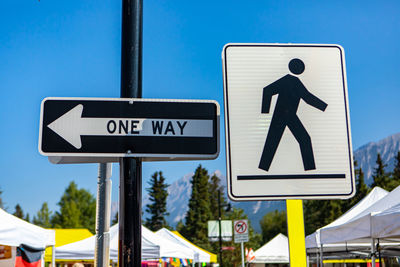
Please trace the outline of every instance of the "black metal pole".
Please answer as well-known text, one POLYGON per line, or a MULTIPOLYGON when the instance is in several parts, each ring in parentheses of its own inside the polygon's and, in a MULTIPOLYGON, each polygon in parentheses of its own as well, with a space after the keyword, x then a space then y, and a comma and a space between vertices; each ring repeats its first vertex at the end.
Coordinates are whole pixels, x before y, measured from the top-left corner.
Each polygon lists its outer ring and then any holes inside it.
MULTIPOLYGON (((141 267, 141 215, 142 211, 141 207, 142 173, 141 167, 142 163, 140 158, 121 158, 120 161, 119 228, 119 267, 141 267)), ((122 29, 121 52, 121 98, 142 98, 142 32, 143 0, 122 0, 122 29)))
POLYGON ((381 250, 379 241, 379 237, 378 239, 377 248, 379 260, 379 266, 381 267, 382 265, 381 250))
POLYGON ((218 216, 219 224, 219 266, 222 267, 222 238, 221 231, 222 233, 221 222, 222 217, 221 214, 221 201, 220 197, 221 193, 219 189, 218 192, 218 212, 219 218, 218 216))

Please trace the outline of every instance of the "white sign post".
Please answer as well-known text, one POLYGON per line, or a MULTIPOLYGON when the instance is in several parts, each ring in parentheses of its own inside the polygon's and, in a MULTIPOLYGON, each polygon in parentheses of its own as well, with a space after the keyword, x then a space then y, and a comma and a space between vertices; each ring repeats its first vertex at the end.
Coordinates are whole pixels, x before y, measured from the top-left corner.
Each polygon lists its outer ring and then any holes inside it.
POLYGON ((223 50, 224 84, 228 195, 232 200, 316 199, 349 198, 355 194, 354 172, 351 139, 344 53, 343 48, 337 45, 273 44, 227 44, 223 50))
POLYGON ((244 247, 243 243, 249 241, 248 230, 248 220, 235 220, 234 223, 234 242, 237 243, 241 243, 242 266, 243 267, 244 267, 244 247))

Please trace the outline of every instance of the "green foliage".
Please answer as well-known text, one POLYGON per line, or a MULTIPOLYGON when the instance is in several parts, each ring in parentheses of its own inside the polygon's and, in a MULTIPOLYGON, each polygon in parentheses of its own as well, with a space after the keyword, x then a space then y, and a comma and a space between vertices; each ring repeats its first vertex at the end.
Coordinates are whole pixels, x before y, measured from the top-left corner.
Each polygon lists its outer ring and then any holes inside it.
POLYGON ((30 217, 28 213, 25 216, 24 213, 20 205, 18 203, 15 207, 15 211, 14 211, 13 215, 28 222, 30 222, 30 217))
POLYGON ((34 224, 45 228, 50 228, 52 227, 51 220, 51 216, 52 212, 49 210, 47 201, 46 203, 45 201, 42 205, 41 209, 38 211, 36 216, 34 216, 33 221, 34 224))
POLYGON ((18 203, 15 207, 15 211, 14 211, 13 215, 21 219, 24 219, 24 214, 22 209, 20 205, 18 203))
POLYGON ((114 217, 111 222, 111 225, 114 225, 118 223, 118 213, 117 211, 114 217))
POLYGON ((267 213, 268 214, 264 215, 260 222, 260 224, 262 231, 262 235, 263 243, 265 243, 269 241, 273 238, 278 234, 281 233, 287 236, 287 220, 286 211, 281 211, 275 210, 275 211, 267 213))
POLYGON ((395 158, 395 165, 392 175, 392 179, 399 181, 400 181, 400 152, 399 150, 395 158))
POLYGON ((1 196, 3 192, 0 188, 0 207, 1 209, 5 209, 4 204, 4 203, 1 196))
POLYGON ((155 172, 152 176, 149 182, 150 187, 147 190, 149 194, 149 198, 151 202, 151 204, 146 205, 146 212, 148 212, 150 216, 145 222, 145 226, 149 228, 150 230, 155 231, 168 226, 164 216, 168 216, 167 207, 167 200, 168 194, 167 189, 169 185, 165 183, 165 179, 161 172, 155 172))
POLYGON ((183 222, 182 221, 181 219, 177 224, 176 227, 176 231, 180 232, 178 233, 182 233, 184 232, 184 228, 185 226, 183 222))
POLYGON ((59 202, 57 203, 60 208, 60 210, 54 214, 52 219, 52 223, 55 228, 85 228, 89 229, 93 233, 95 233, 96 200, 90 192, 84 189, 78 189, 76 183, 71 182, 65 191, 59 202))
POLYGON ((306 235, 308 235, 312 233, 317 229, 322 227, 326 225, 330 220, 328 222, 327 217, 329 217, 330 212, 329 207, 329 200, 305 200, 307 201, 303 201, 304 211, 304 215, 305 231, 306 235))
POLYGON ((391 174, 391 178, 387 187, 390 191, 394 189, 398 186, 400 185, 400 152, 399 150, 397 154, 395 157, 395 165, 392 173, 391 174))
MULTIPOLYGON (((223 242, 223 246, 230 247, 236 248, 232 251, 228 250, 222 252, 223 266, 240 266, 241 262, 241 250, 240 243, 234 243, 233 239, 229 242, 223 242)), ((249 231, 249 242, 244 243, 245 248, 252 248, 254 251, 259 248, 261 244, 262 238, 261 234, 256 233, 253 228, 250 221, 248 221, 249 231)), ((233 224, 235 220, 244 219, 248 220, 248 216, 244 213, 243 209, 237 208, 233 208, 233 210, 227 214, 226 219, 231 220, 233 224)), ((216 246, 219 242, 215 242, 216 246)))
POLYGON ((210 200, 209 191, 209 178, 208 171, 200 165, 199 165, 194 174, 191 180, 192 188, 191 196, 189 200, 188 209, 185 219, 185 226, 182 230, 182 234, 192 242, 201 247, 205 249, 210 249, 210 245, 208 241, 208 221, 211 217, 210 205, 209 198, 210 200))
POLYGON ((28 212, 25 216, 24 220, 28 222, 30 222, 30 217, 28 212))
POLYGON ((389 175, 386 173, 385 168, 388 165, 383 163, 380 153, 378 153, 377 156, 376 164, 377 164, 376 168, 374 170, 373 179, 372 188, 376 186, 378 186, 384 189, 388 190, 389 184, 389 175))
POLYGON ((354 162, 355 171, 356 191, 356 193, 354 197, 348 200, 343 200, 342 208, 343 212, 348 210, 360 201, 369 193, 370 189, 365 183, 364 178, 364 173, 361 168, 362 167, 358 168, 357 169, 358 165, 357 161, 354 162))
POLYGON ((377 154, 376 167, 374 170, 373 178, 374 182, 373 181, 372 187, 378 186, 386 190, 391 191, 400 185, 400 150, 395 157, 395 165, 392 173, 389 173, 385 171, 385 166, 386 168, 387 164, 383 164, 383 162, 379 153, 377 154))
MULTIPOLYGON (((220 185, 220 178, 214 174, 210 179, 209 186, 210 206, 211 214, 211 218, 215 220, 219 218, 218 196, 220 200, 221 207, 224 207, 228 204, 223 193, 223 186, 220 185)), ((225 216, 225 209, 221 208, 221 217, 224 218, 225 216)))

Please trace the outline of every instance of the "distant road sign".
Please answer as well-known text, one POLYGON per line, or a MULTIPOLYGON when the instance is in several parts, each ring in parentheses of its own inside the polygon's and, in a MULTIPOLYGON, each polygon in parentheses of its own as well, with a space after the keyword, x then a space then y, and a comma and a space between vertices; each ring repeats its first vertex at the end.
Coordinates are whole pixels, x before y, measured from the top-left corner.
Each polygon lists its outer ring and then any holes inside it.
POLYGON ((146 160, 165 159, 171 160, 194 159, 213 159, 217 157, 219 152, 219 106, 216 101, 194 100, 127 99, 119 98, 113 99, 105 98, 47 98, 42 101, 40 127, 39 150, 42 155, 53 157, 69 157, 69 163, 78 162, 80 158, 93 158, 92 162, 96 161, 96 156, 101 161, 100 157, 107 158, 111 161, 120 157, 142 157, 146 160))
POLYGON ((337 45, 277 44, 228 44, 223 48, 224 86, 228 187, 228 196, 234 200, 308 199, 350 198, 355 192, 354 173, 351 140, 344 49, 337 45))
POLYGON ((235 220, 234 223, 234 241, 235 243, 248 242, 249 238, 248 233, 248 220, 235 220))

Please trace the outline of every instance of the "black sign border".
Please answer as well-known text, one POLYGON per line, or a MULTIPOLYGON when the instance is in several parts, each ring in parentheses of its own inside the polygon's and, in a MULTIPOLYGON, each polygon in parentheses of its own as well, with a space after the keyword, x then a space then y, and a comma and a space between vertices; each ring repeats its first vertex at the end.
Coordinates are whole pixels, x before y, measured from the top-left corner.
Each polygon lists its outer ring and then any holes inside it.
MULTIPOLYGON (((42 101, 40 118, 39 141, 38 148, 40 153, 45 156, 54 157, 67 157, 71 159, 76 158, 77 163, 84 163, 77 159, 94 157, 93 163, 96 159, 106 158, 113 159, 121 157, 140 157, 147 161, 180 160, 209 159, 214 159, 218 157, 220 149, 219 139, 220 109, 218 102, 213 100, 188 100, 166 99, 108 98, 90 98, 68 97, 47 97, 42 101), (168 152, 152 153, 140 153, 136 152, 128 153, 90 153, 80 152, 75 148, 73 152, 54 151, 42 150, 43 144, 44 128, 46 124, 53 121, 78 104, 82 102, 100 102, 98 101, 110 102, 126 103, 130 102, 143 104, 144 103, 154 103, 161 104, 165 103, 170 106, 175 103, 179 103, 184 105, 189 104, 208 104, 215 105, 216 114, 212 114, 214 125, 214 137, 205 139, 213 139, 215 147, 215 153, 208 152, 203 154, 199 153, 172 153, 168 152), (56 114, 52 114, 50 119, 47 118, 45 123, 45 112, 44 108, 45 104, 52 101, 70 101, 71 104, 69 108, 62 109, 56 114)), ((158 114, 153 118, 168 119, 171 113, 164 109, 165 115, 158 114)), ((178 114, 183 119, 203 119, 189 114, 178 114)), ((106 110, 101 115, 105 117, 125 117, 120 115, 116 116, 106 110)), ((87 114, 84 109, 82 117, 93 117, 93 114, 87 114)), ((171 140, 175 137, 157 137, 157 139, 164 140, 166 139, 171 140)), ((64 142, 68 143, 55 133, 51 133, 56 138, 61 138, 64 142)), ((210 119, 210 114, 204 116, 204 119, 210 119)), ((202 105, 197 105, 197 110, 202 105)), ((82 136, 83 143, 85 136, 82 136)), ((187 137, 178 137, 182 139, 187 137)))

